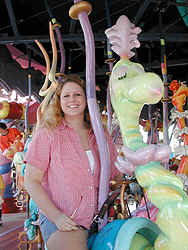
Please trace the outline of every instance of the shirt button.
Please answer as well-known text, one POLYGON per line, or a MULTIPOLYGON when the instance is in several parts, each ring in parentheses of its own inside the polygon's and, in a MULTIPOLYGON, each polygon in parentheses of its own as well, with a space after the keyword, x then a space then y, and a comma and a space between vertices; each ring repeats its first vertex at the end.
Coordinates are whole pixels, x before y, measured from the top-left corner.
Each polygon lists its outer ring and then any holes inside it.
POLYGON ((93 186, 89 186, 89 189, 92 190, 93 190, 93 186))
POLYGON ((88 172, 90 172, 90 169, 88 167, 88 172))

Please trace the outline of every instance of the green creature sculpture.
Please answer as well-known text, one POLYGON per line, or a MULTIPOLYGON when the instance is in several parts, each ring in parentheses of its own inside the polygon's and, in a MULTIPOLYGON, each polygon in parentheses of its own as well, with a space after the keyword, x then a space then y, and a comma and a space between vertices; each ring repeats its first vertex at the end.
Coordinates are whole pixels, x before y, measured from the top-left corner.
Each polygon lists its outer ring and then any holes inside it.
POLYGON ((140 235, 136 235, 133 241, 130 249, 139 250, 143 249, 152 250, 188 250, 188 198, 186 194, 183 190, 183 185, 180 179, 163 167, 160 162, 168 161, 170 152, 168 145, 148 145, 143 143, 142 137, 139 131, 139 119, 140 113, 144 104, 154 104, 160 101, 163 94, 163 84, 159 76, 153 73, 147 73, 142 66, 129 60, 134 54, 130 49, 141 46, 136 36, 142 31, 133 25, 126 16, 121 16, 117 21, 115 25, 108 29, 105 32, 112 46, 112 50, 120 56, 120 61, 117 62, 112 71, 110 79, 110 83, 111 101, 119 122, 120 127, 124 144, 123 151, 127 161, 127 165, 120 160, 119 171, 130 174, 134 172, 139 183, 147 192, 149 200, 159 209, 156 222, 161 231, 152 247, 149 243, 145 248, 147 239, 140 235))

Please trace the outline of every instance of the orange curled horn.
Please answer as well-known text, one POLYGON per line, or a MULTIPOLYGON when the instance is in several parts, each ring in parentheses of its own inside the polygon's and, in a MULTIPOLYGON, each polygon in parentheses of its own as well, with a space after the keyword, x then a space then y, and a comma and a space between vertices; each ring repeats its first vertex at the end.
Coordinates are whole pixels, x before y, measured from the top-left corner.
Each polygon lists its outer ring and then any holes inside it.
POLYGON ((40 122, 45 109, 48 106, 49 102, 53 95, 55 91, 58 84, 58 82, 55 76, 56 76, 57 56, 57 49, 54 35, 53 31, 53 27, 50 21, 49 25, 50 35, 51 45, 52 43, 53 59, 51 69, 50 68, 50 62, 49 57, 46 51, 40 42, 36 41, 35 41, 41 50, 45 58, 46 64, 46 76, 45 81, 42 87, 39 92, 40 97, 41 96, 45 96, 45 97, 37 111, 37 128, 40 124, 40 122), (51 84, 48 88, 48 80, 50 80, 51 84))
POLYGON ((56 76, 57 59, 57 50, 56 43, 53 30, 54 25, 53 27, 51 21, 49 24, 50 36, 50 38, 52 46, 53 56, 52 66, 50 71, 49 74, 49 79, 52 83, 52 85, 57 86, 58 84, 58 82, 55 76, 56 76))
POLYGON ((35 40, 36 43, 42 52, 44 56, 46 63, 46 76, 45 81, 42 87, 39 92, 40 97, 41 96, 43 96, 47 95, 48 91, 48 79, 49 81, 48 77, 50 69, 50 62, 49 57, 46 51, 42 45, 38 40, 35 40))
POLYGON ((57 60, 57 49, 55 40, 53 31, 53 27, 51 23, 52 22, 49 22, 50 38, 52 46, 53 56, 52 66, 50 70, 50 62, 49 57, 46 51, 42 45, 39 41, 35 41, 41 50, 45 58, 47 70, 46 68, 46 76, 45 81, 42 87, 39 92, 39 95, 42 96, 46 96, 51 90, 55 90, 58 84, 58 82, 55 76, 56 72, 57 60), (52 83, 48 88, 48 81, 49 79, 52 83))

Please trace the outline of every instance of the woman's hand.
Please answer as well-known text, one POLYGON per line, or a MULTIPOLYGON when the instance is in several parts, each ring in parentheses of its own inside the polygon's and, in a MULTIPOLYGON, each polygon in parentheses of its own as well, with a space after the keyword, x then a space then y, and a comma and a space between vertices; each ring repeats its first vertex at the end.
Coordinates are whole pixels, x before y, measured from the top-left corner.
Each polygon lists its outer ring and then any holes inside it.
POLYGON ((58 218, 54 221, 59 231, 67 231, 78 230, 77 224, 69 217, 64 214, 62 214, 58 217, 56 217, 58 218))

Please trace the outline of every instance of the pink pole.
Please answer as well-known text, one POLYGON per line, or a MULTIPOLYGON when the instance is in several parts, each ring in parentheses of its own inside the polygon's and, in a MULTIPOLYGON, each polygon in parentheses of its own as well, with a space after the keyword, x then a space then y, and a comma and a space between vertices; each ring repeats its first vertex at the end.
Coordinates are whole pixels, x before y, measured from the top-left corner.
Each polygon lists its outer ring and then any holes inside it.
MULTIPOLYGON (((98 209, 100 210, 104 202, 107 198, 109 190, 110 167, 110 160, 106 137, 104 131, 102 124, 101 117, 98 106, 96 100, 96 95, 95 72, 95 51, 94 38, 90 23, 88 18, 88 14, 84 11, 83 11, 78 14, 78 18, 80 22, 84 35, 85 40, 86 56, 86 85, 87 99, 90 116, 92 125, 96 138, 97 143, 99 150, 101 166, 100 179, 99 192, 98 209)), ((74 3, 80 2, 75 0, 74 3)))

